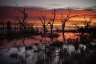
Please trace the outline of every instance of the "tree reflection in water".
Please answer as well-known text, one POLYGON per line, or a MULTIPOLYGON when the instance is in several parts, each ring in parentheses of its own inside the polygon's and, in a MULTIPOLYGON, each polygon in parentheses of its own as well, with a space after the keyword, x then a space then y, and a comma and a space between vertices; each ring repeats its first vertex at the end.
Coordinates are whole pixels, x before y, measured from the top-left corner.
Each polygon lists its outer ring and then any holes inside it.
POLYGON ((43 41, 40 43, 39 42, 30 44, 31 45, 26 45, 26 41, 28 42, 27 38, 22 39, 21 42, 16 43, 18 42, 13 43, 14 46, 13 47, 5 48, 0 48, 0 64, 96 64, 96 60, 95 62, 96 56, 96 44, 94 43, 95 39, 93 42, 92 44, 92 42, 88 43, 79 43, 82 41, 84 42, 88 42, 89 41, 87 36, 87 38, 83 38, 85 39, 82 38, 84 36, 80 37, 80 38, 84 40, 82 40, 80 41, 78 38, 74 39, 66 39, 67 44, 62 42, 63 41, 58 41, 58 37, 57 40, 53 41, 54 42, 47 43, 45 43, 50 41, 47 41, 47 39, 43 41), (19 43, 19 47, 18 45, 19 43))

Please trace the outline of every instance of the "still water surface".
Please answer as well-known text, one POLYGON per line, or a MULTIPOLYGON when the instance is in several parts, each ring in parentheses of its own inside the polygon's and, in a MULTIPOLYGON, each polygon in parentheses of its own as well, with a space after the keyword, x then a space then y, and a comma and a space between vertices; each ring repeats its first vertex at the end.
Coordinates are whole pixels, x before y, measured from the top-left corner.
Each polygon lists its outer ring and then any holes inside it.
MULTIPOLYGON (((48 44, 45 45, 45 43, 50 43, 50 38, 43 38, 39 35, 40 36, 34 36, 25 38, 21 38, 10 40, 4 40, 0 43, 3 43, 1 47, 0 45, 0 64, 94 64, 93 62, 95 61, 96 57, 96 49, 89 49, 88 46, 84 45, 80 43, 78 45, 78 49, 76 49, 76 46, 72 44, 62 44, 62 48, 61 49, 58 47, 54 47, 56 48, 52 49, 51 48, 54 48, 52 46, 50 47, 50 45, 48 44), (48 45, 49 47, 46 50, 46 48, 48 45), (40 44, 35 44, 38 43, 40 44), (32 47, 27 47, 30 46, 32 47), (91 59, 92 57, 92 61, 91 59), (86 61, 87 60, 89 61, 86 61)), ((79 39, 78 33, 66 32, 65 35, 65 39, 66 41, 71 40, 79 39)), ((56 40, 63 41, 62 34, 63 33, 59 33, 60 36, 56 38, 53 39, 56 40)))
MULTIPOLYGON (((34 43, 49 43, 50 42, 50 38, 46 37, 48 38, 42 38, 39 34, 38 36, 34 36, 25 38, 21 38, 10 40, 3 40, 2 43, 3 43, 2 46, 5 47, 11 47, 15 45, 18 46, 23 46, 23 42, 26 46, 29 45, 30 45, 34 43)), ((79 39, 79 35, 78 37, 79 33, 66 32, 65 35, 65 40, 68 41, 68 39, 73 39, 71 40, 79 39)), ((55 41, 58 40, 59 41, 63 41, 63 38, 62 33, 59 33, 60 36, 56 38, 52 39, 55 41)))

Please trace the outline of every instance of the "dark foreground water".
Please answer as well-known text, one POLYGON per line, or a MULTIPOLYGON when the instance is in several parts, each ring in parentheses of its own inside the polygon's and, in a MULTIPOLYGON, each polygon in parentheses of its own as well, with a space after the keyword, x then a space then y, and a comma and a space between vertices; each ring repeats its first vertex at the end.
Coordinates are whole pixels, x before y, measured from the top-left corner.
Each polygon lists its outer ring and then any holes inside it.
POLYGON ((76 49, 74 45, 70 44, 70 45, 63 44, 63 46, 59 47, 59 46, 57 47, 53 46, 55 47, 50 47, 51 45, 46 44, 46 46, 42 44, 36 45, 38 44, 35 44, 29 47, 27 46, 25 47, 18 47, 4 48, 0 49, 0 64, 96 64, 96 49, 90 49, 90 48, 85 46, 81 44, 80 43, 78 49, 76 49))
POLYGON ((53 44, 50 40, 50 38, 43 38, 40 36, 33 36, 30 38, 20 38, 12 40, 5 40, 1 42, 3 43, 0 47, 0 64, 96 64, 96 42, 94 39, 94 41, 87 44, 82 44, 78 41, 80 43, 75 42, 77 41, 74 42, 75 39, 79 39, 78 33, 65 33, 65 38, 67 43, 65 43, 59 42, 63 40, 61 32, 59 37, 54 39, 55 42, 53 44), (70 39, 72 43, 69 42, 70 39))

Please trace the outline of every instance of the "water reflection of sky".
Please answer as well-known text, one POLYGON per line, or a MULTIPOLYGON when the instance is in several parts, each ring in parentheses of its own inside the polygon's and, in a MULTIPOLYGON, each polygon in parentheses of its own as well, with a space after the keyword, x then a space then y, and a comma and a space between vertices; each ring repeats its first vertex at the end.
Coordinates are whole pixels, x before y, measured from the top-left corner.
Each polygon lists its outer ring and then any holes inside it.
MULTIPOLYGON (((34 36, 25 38, 21 38, 12 40, 6 40, 2 41, 3 44, 1 45, 5 47, 9 47, 12 46, 10 47, 15 46, 23 46, 23 43, 27 45, 25 46, 32 45, 34 43, 49 43, 50 42, 50 38, 43 38, 39 35, 40 36, 34 36)), ((73 40, 78 38, 79 39, 78 33, 74 33, 70 32, 67 33, 66 31, 65 36, 65 40, 72 39, 73 39, 73 40)), ((63 38, 62 33, 59 33, 60 36, 56 38, 54 38, 55 42, 57 39, 59 41, 63 41, 63 38)))

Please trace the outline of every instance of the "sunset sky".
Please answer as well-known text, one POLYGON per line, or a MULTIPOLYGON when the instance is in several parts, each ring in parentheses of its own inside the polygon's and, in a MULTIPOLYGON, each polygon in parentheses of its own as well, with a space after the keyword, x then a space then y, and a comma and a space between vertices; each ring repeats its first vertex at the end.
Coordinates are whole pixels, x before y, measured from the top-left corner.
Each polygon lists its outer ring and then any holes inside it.
MULTIPOLYGON (((13 17, 16 17, 18 15, 20 16, 18 11, 17 13, 17 11, 13 9, 13 5, 15 8, 16 4, 16 2, 18 6, 23 7, 26 5, 27 8, 28 6, 27 12, 29 17, 28 18, 28 22, 32 23, 33 21, 33 24, 35 20, 37 24, 40 24, 40 20, 37 19, 37 16, 40 16, 40 10, 42 9, 44 14, 48 16, 46 17, 49 18, 51 17, 51 11, 49 10, 54 9, 58 9, 59 11, 56 12, 56 20, 55 24, 57 25, 61 24, 60 17, 61 17, 60 13, 61 15, 60 11, 61 8, 64 9, 64 10, 62 10, 64 15, 65 17, 68 12, 68 10, 65 10, 66 9, 64 8, 70 7, 72 9, 71 12, 72 14, 70 15, 84 15, 84 14, 86 15, 86 19, 89 20, 89 18, 91 18, 96 17, 96 0, 0 0, 0 20, 10 20, 10 18, 12 22, 13 21, 13 17), (4 9, 4 6, 10 6, 10 8, 5 7, 4 9)), ((83 20, 84 22, 84 18, 78 17, 74 18, 73 18, 68 21, 70 22, 67 22, 67 25, 72 25, 73 23, 77 23, 78 25, 82 25, 84 24, 83 20)), ((93 25, 94 23, 96 21, 93 21, 93 25)))

